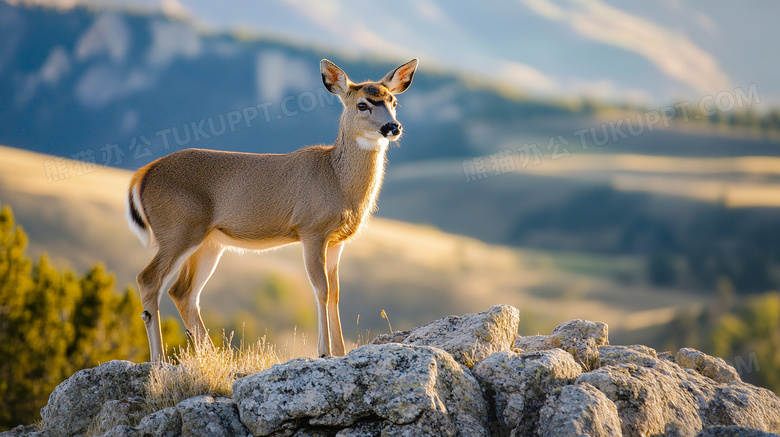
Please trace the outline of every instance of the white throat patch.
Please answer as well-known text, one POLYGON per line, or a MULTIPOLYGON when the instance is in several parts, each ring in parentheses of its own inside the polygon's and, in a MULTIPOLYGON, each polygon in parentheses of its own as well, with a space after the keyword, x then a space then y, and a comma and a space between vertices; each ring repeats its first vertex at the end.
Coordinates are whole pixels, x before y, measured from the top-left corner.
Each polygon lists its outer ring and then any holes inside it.
POLYGON ((357 136, 356 140, 360 148, 364 150, 375 151, 382 151, 386 149, 389 144, 389 140, 386 138, 370 138, 362 136, 357 136))

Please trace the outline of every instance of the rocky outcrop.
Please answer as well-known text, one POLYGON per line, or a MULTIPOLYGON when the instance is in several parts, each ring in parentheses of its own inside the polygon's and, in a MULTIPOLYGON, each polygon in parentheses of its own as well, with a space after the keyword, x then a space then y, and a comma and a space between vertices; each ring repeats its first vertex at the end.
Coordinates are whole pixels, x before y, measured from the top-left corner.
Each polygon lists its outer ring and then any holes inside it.
POLYGON ((145 388, 152 367, 151 363, 136 364, 126 361, 112 361, 93 368, 79 371, 58 386, 49 397, 49 402, 41 411, 43 428, 54 437, 62 437, 85 434, 107 402, 143 397, 146 393, 145 388))
POLYGON ((704 427, 737 425, 769 431, 780 430, 780 399, 769 391, 737 381, 726 383, 719 382, 692 369, 685 369, 667 360, 657 358, 654 350, 644 347, 601 346, 599 352, 602 366, 590 372, 581 374, 575 382, 593 385, 616 405, 624 437, 660 434, 678 436, 693 436, 704 427))
POLYGON ((232 399, 221 397, 215 398, 209 395, 203 395, 184 400, 174 407, 169 407, 144 417, 138 426, 134 427, 123 425, 111 428, 102 436, 107 437, 129 437, 162 436, 172 437, 181 436, 207 436, 216 437, 249 436, 250 432, 240 420, 236 405, 232 399))
POLYGON ((105 402, 102 406, 100 411, 93 421, 88 431, 91 434, 101 434, 121 425, 125 425, 131 423, 137 423, 146 415, 145 402, 143 397, 138 396, 119 400, 112 400, 105 402))
POLYGON ((729 427, 713 427, 705 429, 696 434, 696 437, 780 437, 780 434, 765 432, 758 430, 753 430, 735 426, 729 427))
POLYGON ((529 435, 538 427, 539 412, 547 399, 547 394, 553 394, 556 389, 571 384, 580 373, 580 368, 571 355, 560 349, 519 354, 507 351, 493 354, 475 367, 474 372, 484 390, 487 398, 492 400, 491 405, 500 426, 515 430, 518 435, 529 435))
POLYGON ((599 358, 599 346, 609 345, 608 338, 608 326, 603 323, 578 319, 563 323, 555 328, 550 335, 518 336, 515 342, 515 348, 525 352, 531 352, 559 348, 571 354, 577 363, 587 370, 596 366, 599 358))
POLYGON ((565 386, 555 391, 549 397, 540 411, 540 419, 537 434, 551 437, 578 436, 605 437, 621 435, 621 424, 616 406, 601 392, 585 382, 565 386))
POLYGON ((352 351, 344 357, 316 360, 308 358, 297 359, 262 372, 236 381, 233 386, 233 394, 242 420, 254 434, 263 436, 279 433, 291 434, 301 427, 318 429, 352 435, 367 424, 381 430, 383 435, 437 435, 488 436, 486 426, 487 408, 479 386, 473 376, 444 351, 432 347, 388 344, 366 346, 352 351))
POLYGON ((730 383, 736 381, 742 381, 734 368, 726 363, 722 358, 712 357, 694 349, 688 348, 684 348, 679 350, 675 358, 676 362, 680 367, 694 370, 698 373, 720 383, 730 383))
POLYGON ((519 312, 516 308, 506 305, 494 305, 484 312, 462 316, 449 316, 424 326, 409 331, 377 336, 372 344, 382 344, 390 342, 421 346, 433 346, 444 350, 453 356, 459 363, 472 367, 485 358, 496 352, 510 350, 516 337, 519 323, 519 312))
POLYGON ((342 358, 296 359, 235 381, 232 398, 200 395, 150 414, 144 408, 145 385, 152 365, 115 361, 78 372, 55 389, 43 411, 43 429, 27 426, 8 431, 1 436, 78 436, 86 434, 120 437, 161 436, 291 436, 302 437, 447 436, 574 436, 776 436, 780 428, 780 399, 770 391, 745 384, 726 362, 692 349, 660 354, 647 346, 609 346, 607 325, 578 319, 559 325, 551 334, 514 338, 519 312, 510 306, 494 306, 484 313, 448 317, 408 332, 379 337, 374 344, 357 348, 342 358))

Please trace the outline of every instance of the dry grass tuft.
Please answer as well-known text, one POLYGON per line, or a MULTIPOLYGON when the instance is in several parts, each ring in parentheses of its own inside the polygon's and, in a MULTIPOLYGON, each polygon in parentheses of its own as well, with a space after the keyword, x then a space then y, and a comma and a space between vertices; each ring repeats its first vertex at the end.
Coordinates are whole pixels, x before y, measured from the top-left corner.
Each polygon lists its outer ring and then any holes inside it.
POLYGON ((360 319, 360 315, 358 314, 356 322, 356 335, 357 341, 351 344, 351 346, 347 348, 349 352, 350 351, 364 345, 367 345, 371 343, 372 339, 371 340, 370 328, 365 329, 362 334, 359 325, 360 319))
POLYGON ((264 337, 254 344, 245 347, 243 340, 238 348, 231 346, 232 335, 228 338, 223 336, 223 347, 208 346, 196 348, 189 346, 177 350, 172 357, 166 357, 160 365, 153 368, 147 387, 146 406, 150 413, 175 405, 182 401, 191 397, 207 394, 215 396, 232 396, 232 385, 235 380, 264 370, 280 362, 279 356, 272 346, 266 343, 264 337))
POLYGON ((390 330, 390 334, 394 334, 392 333, 394 332, 390 323, 389 317, 387 315, 384 309, 382 309, 380 315, 381 317, 387 321, 390 330))

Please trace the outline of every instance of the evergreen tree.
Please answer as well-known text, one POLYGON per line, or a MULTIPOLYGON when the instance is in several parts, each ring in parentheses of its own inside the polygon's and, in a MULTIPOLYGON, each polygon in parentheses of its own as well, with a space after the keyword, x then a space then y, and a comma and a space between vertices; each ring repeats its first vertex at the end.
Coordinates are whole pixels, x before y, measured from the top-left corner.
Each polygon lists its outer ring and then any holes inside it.
MULTIPOLYGON (((98 264, 80 279, 71 271, 60 271, 53 267, 45 255, 34 265, 25 255, 27 238, 21 227, 15 226, 12 211, 7 206, 0 211, 0 400, 0 429, 31 423, 39 419, 39 410, 45 405, 52 390, 62 381, 80 369, 94 366, 113 359, 121 359, 139 362, 150 359, 146 333, 140 318, 142 307, 137 292, 128 288, 121 294, 114 291, 114 277, 98 264)), ((177 323, 168 319, 163 327, 168 340, 182 340, 177 323)))

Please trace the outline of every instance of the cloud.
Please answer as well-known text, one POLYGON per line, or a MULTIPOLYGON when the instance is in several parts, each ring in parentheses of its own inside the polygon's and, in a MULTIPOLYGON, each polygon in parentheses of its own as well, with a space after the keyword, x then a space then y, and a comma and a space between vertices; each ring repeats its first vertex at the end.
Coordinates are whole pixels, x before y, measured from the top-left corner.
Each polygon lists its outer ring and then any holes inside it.
POLYGON ((288 90, 300 91, 312 87, 316 82, 311 66, 302 60, 290 58, 280 51, 263 51, 256 57, 256 75, 258 99, 276 102, 280 102, 288 90))
POLYGON ((27 25, 21 14, 13 8, 0 6, 0 37, 3 42, 0 46, 0 72, 7 65, 13 61, 15 54, 19 47, 25 32, 27 25))
POLYGON ((4 0, 12 5, 16 6, 21 4, 24 5, 39 5, 50 6, 55 7, 59 9, 64 10, 72 8, 78 4, 83 4, 85 1, 77 0, 4 0))
POLYGON ((115 62, 119 62, 125 59, 129 49, 131 41, 131 33, 123 18, 115 13, 104 13, 97 18, 86 32, 81 36, 76 45, 75 52, 76 60, 83 61, 102 54, 106 54, 115 62))
POLYGON ((99 109, 116 100, 127 96, 137 91, 151 87, 154 83, 153 79, 146 73, 138 69, 127 72, 118 67, 108 64, 92 65, 80 78, 74 90, 75 96, 82 105, 92 109, 99 109))
POLYGON ((172 22, 161 20, 155 20, 151 25, 152 43, 147 55, 147 61, 154 66, 166 66, 174 59, 178 57, 191 58, 197 57, 201 53, 202 47, 201 37, 198 34, 192 27, 186 24, 178 22, 172 22))
POLYGON ((60 80, 72 71, 72 63, 66 50, 61 46, 56 46, 50 52, 42 67, 37 71, 27 76, 22 82, 22 86, 18 88, 15 97, 17 104, 24 105, 34 98, 39 86, 43 84, 50 86, 56 86, 60 80))
POLYGON ((160 8, 164 14, 173 17, 178 17, 187 18, 192 16, 192 13, 185 6, 181 4, 179 0, 161 0, 160 8))
POLYGON ((522 87, 522 88, 531 90, 535 92, 553 92, 560 89, 559 84, 553 79, 547 76, 535 69, 527 65, 515 62, 506 62, 499 70, 499 78, 503 80, 522 87))
POLYGON ((52 86, 56 85, 63 76, 70 72, 72 65, 67 51, 62 46, 56 46, 51 52, 38 73, 41 80, 45 83, 52 86))
POLYGON ((612 7, 599 0, 519 0, 533 11, 552 20, 565 22, 577 32, 591 39, 625 49, 645 57, 667 76, 685 84, 702 94, 713 93, 732 88, 728 77, 719 67, 714 57, 696 45, 683 35, 651 22, 612 7))
POLYGON ((460 105, 456 104, 460 89, 456 86, 450 85, 446 85, 431 91, 419 91, 403 96, 403 112, 405 118, 435 122, 453 122, 463 119, 463 111, 460 105))

